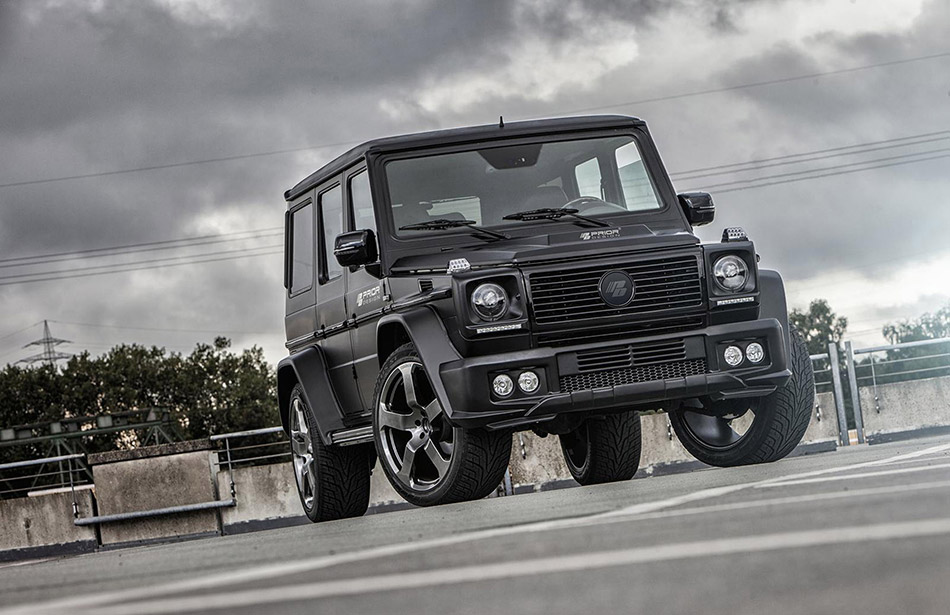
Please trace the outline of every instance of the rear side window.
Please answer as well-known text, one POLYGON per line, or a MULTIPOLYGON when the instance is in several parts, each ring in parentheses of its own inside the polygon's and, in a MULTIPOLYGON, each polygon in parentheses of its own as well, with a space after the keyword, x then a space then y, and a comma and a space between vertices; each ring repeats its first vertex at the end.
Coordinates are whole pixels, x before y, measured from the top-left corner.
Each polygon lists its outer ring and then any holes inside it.
POLYGON ((579 196, 588 196, 598 198, 604 198, 602 177, 598 159, 593 157, 575 168, 575 177, 578 187, 579 196))
POLYGON ((354 230, 372 229, 375 234, 377 230, 372 198, 370 190, 370 185, 367 172, 365 170, 350 179, 350 197, 353 210, 354 230))
POLYGON ((321 221, 321 240, 322 247, 321 254, 323 266, 323 277, 320 283, 326 282, 342 275, 342 268, 333 255, 333 248, 336 237, 343 232, 343 214, 342 191, 341 186, 338 185, 319 195, 319 201, 321 221))
POLYGON ((292 253, 290 295, 309 289, 312 285, 314 270, 314 221, 312 204, 308 204, 293 212, 291 218, 292 242, 292 253))

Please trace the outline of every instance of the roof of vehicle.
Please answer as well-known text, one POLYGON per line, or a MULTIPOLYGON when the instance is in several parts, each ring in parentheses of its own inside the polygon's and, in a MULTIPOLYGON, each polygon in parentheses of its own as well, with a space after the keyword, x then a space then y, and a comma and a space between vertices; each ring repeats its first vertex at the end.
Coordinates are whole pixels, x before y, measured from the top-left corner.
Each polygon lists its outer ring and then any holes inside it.
POLYGON ((285 200, 292 200, 351 165, 371 151, 386 152, 473 141, 479 141, 520 136, 595 129, 646 125, 642 120, 636 117, 617 115, 597 115, 524 121, 457 128, 387 137, 368 141, 356 146, 325 165, 285 192, 285 200))

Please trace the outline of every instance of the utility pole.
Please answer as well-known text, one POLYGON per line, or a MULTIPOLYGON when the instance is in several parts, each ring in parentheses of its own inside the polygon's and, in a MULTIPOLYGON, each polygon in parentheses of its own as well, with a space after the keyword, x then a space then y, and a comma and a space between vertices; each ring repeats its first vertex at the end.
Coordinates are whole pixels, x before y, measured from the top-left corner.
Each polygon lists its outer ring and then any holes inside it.
POLYGON ((28 348, 32 346, 42 346, 44 352, 24 358, 16 363, 26 363, 32 365, 36 363, 44 363, 54 368, 58 360, 71 358, 71 354, 57 351, 56 347, 62 344, 71 343, 69 340, 61 339, 52 337, 48 323, 45 319, 44 322, 44 335, 42 339, 31 342, 25 345, 24 348, 28 348))

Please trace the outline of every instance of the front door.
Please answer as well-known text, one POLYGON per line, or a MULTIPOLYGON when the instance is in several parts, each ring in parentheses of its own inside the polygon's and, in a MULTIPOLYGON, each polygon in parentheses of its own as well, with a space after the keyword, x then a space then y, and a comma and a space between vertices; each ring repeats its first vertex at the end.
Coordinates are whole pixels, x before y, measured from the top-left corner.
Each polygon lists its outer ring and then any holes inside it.
MULTIPOLYGON (((343 210, 343 191, 341 183, 329 183, 317 196, 318 228, 318 283, 316 313, 317 331, 338 325, 347 319, 346 280, 343 269, 333 255, 334 238, 341 233, 344 225, 343 210)), ((325 337, 321 343, 328 365, 330 380, 345 415, 360 414, 363 405, 357 387, 350 335, 345 329, 325 337)))

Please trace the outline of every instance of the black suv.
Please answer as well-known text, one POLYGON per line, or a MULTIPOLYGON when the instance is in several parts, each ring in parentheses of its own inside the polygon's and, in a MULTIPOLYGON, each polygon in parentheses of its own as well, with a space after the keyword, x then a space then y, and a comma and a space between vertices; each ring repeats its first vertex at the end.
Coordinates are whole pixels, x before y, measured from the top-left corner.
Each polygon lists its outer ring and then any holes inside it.
POLYGON ((368 506, 370 473, 377 458, 394 488, 412 504, 431 505, 485 497, 501 482, 509 460, 512 431, 529 429, 541 435, 558 434, 571 475, 584 485, 632 478, 640 460, 640 412, 666 411, 682 444, 699 460, 719 467, 773 461, 787 455, 804 436, 813 403, 813 374, 804 341, 788 324, 784 288, 779 273, 757 268, 758 256, 741 228, 725 229, 721 244, 701 245, 691 228, 713 221, 714 207, 708 193, 676 194, 643 120, 621 116, 596 116, 480 126, 373 140, 350 150, 287 191, 285 271, 287 356, 278 367, 279 404, 284 428, 291 438, 296 480, 305 512, 314 521, 361 515, 368 506))

